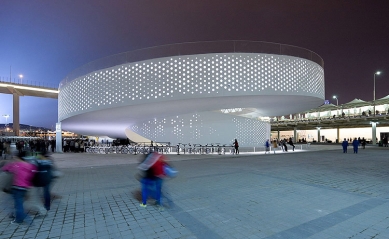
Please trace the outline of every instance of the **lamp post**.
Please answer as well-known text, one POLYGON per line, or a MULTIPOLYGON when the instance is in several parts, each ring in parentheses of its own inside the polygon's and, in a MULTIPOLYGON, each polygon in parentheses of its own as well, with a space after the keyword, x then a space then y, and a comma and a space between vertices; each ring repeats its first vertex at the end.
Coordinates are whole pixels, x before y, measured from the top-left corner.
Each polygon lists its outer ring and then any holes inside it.
POLYGON ((338 99, 336 95, 335 96, 334 94, 333 99, 336 99, 337 105, 338 107, 338 99))
POLYGON ((378 71, 374 73, 374 86, 373 97, 373 101, 375 101, 375 77, 376 75, 380 75, 381 73, 382 72, 378 71))
POLYGON ((1 116, 5 117, 6 121, 5 127, 7 124, 7 120, 9 116, 8 114, 5 114, 1 116))
POLYGON ((376 100, 375 92, 376 94, 375 87, 376 89, 375 84, 375 79, 376 75, 380 75, 381 73, 382 72, 378 71, 374 73, 374 82, 373 97, 374 111, 374 117, 376 113, 375 106, 375 98, 376 100))

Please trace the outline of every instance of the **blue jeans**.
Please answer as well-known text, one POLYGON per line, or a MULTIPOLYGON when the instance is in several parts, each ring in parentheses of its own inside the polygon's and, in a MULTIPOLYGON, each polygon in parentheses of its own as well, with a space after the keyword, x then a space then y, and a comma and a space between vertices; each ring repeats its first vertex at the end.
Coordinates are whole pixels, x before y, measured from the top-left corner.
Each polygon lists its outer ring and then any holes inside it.
POLYGON ((15 189, 13 189, 14 204, 15 210, 15 221, 18 223, 22 223, 26 217, 26 215, 24 211, 24 205, 23 207, 24 198, 26 194, 27 190, 15 189))
POLYGON ((50 183, 48 184, 47 185, 43 187, 44 204, 44 206, 46 210, 50 210, 51 195, 50 194, 50 183))
POLYGON ((158 205, 161 205, 161 194, 162 184, 162 180, 161 178, 151 179, 147 178, 143 178, 141 181, 142 187, 142 203, 145 204, 147 203, 147 200, 150 194, 153 194, 154 198, 155 198, 158 205))

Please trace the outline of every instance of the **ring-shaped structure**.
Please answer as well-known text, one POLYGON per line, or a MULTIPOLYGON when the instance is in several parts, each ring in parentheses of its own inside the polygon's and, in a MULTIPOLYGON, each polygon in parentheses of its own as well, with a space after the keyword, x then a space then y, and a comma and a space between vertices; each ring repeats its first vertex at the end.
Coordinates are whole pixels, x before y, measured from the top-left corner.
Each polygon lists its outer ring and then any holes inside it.
POLYGON ((260 42, 226 41, 219 42, 184 43, 151 48, 120 54, 91 63, 78 69, 61 82, 59 90, 59 119, 64 129, 87 135, 104 135, 116 138, 128 137, 131 141, 142 142, 147 141, 179 143, 179 142, 205 144, 215 142, 223 144, 231 142, 234 138, 238 138, 243 146, 263 145, 264 141, 270 137, 270 123, 259 119, 263 117, 291 114, 313 108, 322 104, 324 100, 324 75, 323 62, 319 56, 308 50, 292 46, 260 42))

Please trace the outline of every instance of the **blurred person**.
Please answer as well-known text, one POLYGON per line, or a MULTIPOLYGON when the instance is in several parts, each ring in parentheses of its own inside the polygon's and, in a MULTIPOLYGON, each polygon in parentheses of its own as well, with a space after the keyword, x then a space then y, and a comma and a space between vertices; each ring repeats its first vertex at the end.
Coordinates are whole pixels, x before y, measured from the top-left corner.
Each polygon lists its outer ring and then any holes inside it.
POLYGON ((363 150, 364 148, 365 150, 366 143, 366 139, 363 137, 361 142, 363 150))
POLYGON ((265 154, 268 153, 270 154, 270 143, 268 138, 265 143, 265 154))
POLYGON ((275 155, 275 151, 278 146, 277 141, 278 140, 273 140, 273 150, 275 155))
MULTIPOLYGON (((4 152, 4 159, 7 159, 8 156, 10 156, 11 150, 10 146, 11 142, 9 141, 5 141, 3 145, 4 150, 3 154, 4 152)), ((11 159, 13 158, 11 157, 10 157, 11 159)))
POLYGON ((50 143, 51 147, 51 152, 54 153, 55 152, 56 144, 56 140, 52 139, 50 143))
POLYGON ((80 149, 81 153, 84 153, 85 151, 85 142, 83 141, 81 141, 80 145, 80 149))
POLYGON ((51 198, 50 190, 53 178, 53 171, 54 169, 53 162, 48 154, 42 155, 44 154, 39 154, 35 157, 26 157, 26 161, 27 160, 37 166, 35 174, 32 180, 33 186, 30 191, 30 195, 29 193, 30 198, 27 203, 29 207, 37 211, 39 215, 44 215, 50 210, 51 198), (43 191, 43 196, 44 202, 42 206, 42 189, 43 191))
POLYGON ((282 138, 281 140, 277 139, 278 146, 282 149, 283 153, 284 152, 283 143, 282 142, 282 138))
POLYGON ((27 214, 25 213, 23 203, 24 203, 24 199, 28 189, 32 187, 32 179, 36 170, 36 166, 23 160, 24 155, 25 157, 25 152, 23 151, 13 158, 15 160, 3 166, 2 170, 8 172, 12 173, 14 177, 13 182, 12 192, 14 200, 15 216, 15 220, 11 223, 21 223, 27 218, 27 214))
POLYGON ((151 191, 150 189, 154 189, 156 203, 158 207, 161 207, 161 194, 163 178, 165 177, 163 166, 166 164, 165 160, 165 156, 156 152, 148 154, 138 167, 144 174, 140 180, 141 182, 141 187, 142 201, 140 205, 142 207, 147 207, 147 200, 149 196, 151 191))
POLYGON ((74 152, 77 153, 79 152, 79 142, 77 139, 74 143, 74 152))
POLYGON ((73 152, 74 154, 75 150, 75 141, 72 139, 69 144, 70 150, 70 152, 73 152))
POLYGON ((287 141, 286 138, 282 140, 282 145, 285 152, 289 151, 288 150, 287 145, 286 146, 287 141))
POLYGON ((4 145, 2 141, 0 141, 0 158, 3 158, 3 155, 4 145))
POLYGON ((235 149, 235 153, 236 155, 239 154, 239 144, 237 140, 238 139, 235 139, 233 145, 235 149))
POLYGON ((354 152, 355 153, 357 154, 358 152, 359 140, 358 142, 357 138, 355 138, 352 143, 354 152))
POLYGON ((289 138, 288 144, 292 146, 293 148, 293 152, 295 148, 294 142, 293 144, 292 138, 289 138))
POLYGON ((348 141, 345 137, 343 143, 342 141, 343 153, 347 153, 348 141))

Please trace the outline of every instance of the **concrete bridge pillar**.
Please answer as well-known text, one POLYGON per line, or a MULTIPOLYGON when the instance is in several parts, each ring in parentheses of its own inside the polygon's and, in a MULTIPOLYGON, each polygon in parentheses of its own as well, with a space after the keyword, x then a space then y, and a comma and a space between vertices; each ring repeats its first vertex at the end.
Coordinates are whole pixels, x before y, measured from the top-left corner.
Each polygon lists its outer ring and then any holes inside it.
POLYGON ((19 109, 20 107, 19 96, 17 93, 13 93, 13 131, 15 135, 15 136, 19 136, 20 130, 20 114, 19 109))

